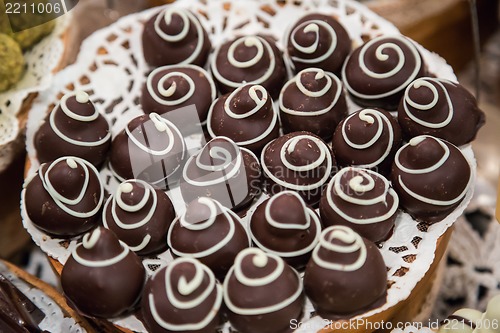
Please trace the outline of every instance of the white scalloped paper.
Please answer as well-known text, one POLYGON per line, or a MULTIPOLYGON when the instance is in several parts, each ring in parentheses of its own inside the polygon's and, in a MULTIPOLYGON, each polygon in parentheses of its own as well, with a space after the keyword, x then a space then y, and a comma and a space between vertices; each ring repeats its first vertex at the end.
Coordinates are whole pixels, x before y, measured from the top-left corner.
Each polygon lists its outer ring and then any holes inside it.
MULTIPOLYGON (((159 9, 153 9, 125 17, 107 28, 97 31, 82 44, 81 52, 76 63, 57 74, 53 85, 35 100, 27 125, 27 148, 31 164, 27 177, 34 175, 39 165, 33 145, 33 138, 45 115, 58 101, 63 94, 78 88, 87 91, 113 126, 112 131, 114 136, 133 118, 142 113, 139 101, 142 85, 149 70, 142 56, 141 36, 143 23, 159 9)), ((278 38, 278 46, 282 47, 283 32, 292 20, 308 11, 320 11, 335 15, 346 27, 356 47, 366 39, 382 34, 397 34, 398 30, 394 26, 355 1, 349 0, 282 1, 270 0, 185 0, 174 2, 175 6, 187 7, 200 14, 199 18, 209 33, 214 46, 238 34, 261 33, 278 38)), ((356 318, 368 317, 385 310, 408 298, 412 290, 428 270, 434 258, 437 240, 462 213, 472 196, 472 185, 462 204, 443 221, 427 228, 417 224, 408 214, 402 213, 398 217, 393 236, 380 248, 388 269, 389 288, 386 304, 356 318)), ((35 242, 48 254, 64 263, 76 244, 76 239, 70 242, 51 238, 35 228, 27 216, 23 201, 21 203, 23 222, 35 242)), ((452 70, 442 58, 420 47, 421 51, 430 71, 438 77, 456 80, 452 70)), ((312 306, 307 301, 302 320, 306 325, 296 331, 303 333, 321 329, 325 323, 319 316, 311 316, 312 306)), ((138 332, 145 332, 143 325, 133 316, 114 320, 114 323, 138 332)), ((157 258, 145 260, 144 264, 150 271, 171 261, 171 256, 168 251, 157 258)), ((117 185, 109 170, 105 167, 100 173, 107 189, 113 192, 117 185)), ((468 145, 460 148, 471 164, 475 183, 476 166, 472 149, 468 145)), ((360 108, 348 100, 350 112, 360 108)), ((175 203, 176 192, 175 188, 169 195, 175 203)), ((221 332, 230 333, 229 326, 225 325, 221 332)), ((264 195, 252 207, 264 200, 264 195)))

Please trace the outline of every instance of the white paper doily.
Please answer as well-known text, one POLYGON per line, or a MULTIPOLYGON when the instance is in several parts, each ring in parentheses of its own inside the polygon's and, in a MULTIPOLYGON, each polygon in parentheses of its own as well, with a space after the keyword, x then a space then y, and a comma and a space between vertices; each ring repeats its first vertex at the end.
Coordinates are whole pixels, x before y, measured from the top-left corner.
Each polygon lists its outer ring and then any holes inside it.
MULTIPOLYGON (((92 99, 111 123, 113 135, 120 131, 128 121, 142 113, 139 99, 146 74, 149 70, 143 59, 141 40, 143 23, 160 9, 157 8, 125 17, 108 27, 96 32, 82 44, 81 51, 75 64, 58 73, 51 87, 39 95, 34 104, 27 124, 27 148, 31 164, 27 177, 34 175, 39 165, 34 148, 33 137, 46 113, 52 109, 62 95, 75 89, 80 89, 89 93, 92 99)), ((346 27, 356 47, 366 39, 382 34, 397 34, 398 30, 392 25, 355 1, 349 0, 282 1, 270 0, 212 0, 208 1, 185 0, 174 2, 174 6, 186 7, 197 13, 202 23, 209 33, 214 47, 237 34, 263 33, 278 38, 278 46, 282 47, 283 32, 293 20, 308 11, 319 11, 335 15, 346 27)), ((381 251, 388 268, 389 289, 386 304, 356 318, 367 317, 385 310, 408 298, 412 290, 428 270, 434 258, 437 240, 462 213, 471 197, 473 190, 471 186, 462 204, 444 220, 428 228, 415 222, 408 214, 401 213, 397 220, 393 236, 384 244, 381 251)), ((49 255, 64 263, 77 242, 50 238, 33 226, 22 203, 23 223, 36 243, 49 255)), ((452 70, 442 58, 420 47, 421 51, 430 71, 438 77, 456 80, 452 70)), ((312 305, 307 301, 302 322, 308 321, 298 332, 306 333, 321 329, 325 322, 317 316, 311 319, 312 305)), ((141 323, 133 316, 113 321, 119 325, 141 333, 145 331, 141 323)), ((105 167, 100 173, 106 188, 112 192, 118 183, 105 167)), ((476 166, 472 149, 468 145, 461 148, 471 165, 473 177, 471 184, 475 183, 476 166)), ((167 251, 159 260, 149 260, 144 263, 164 265, 171 257, 167 251)), ((350 112, 360 108, 348 101, 350 112)), ((174 193, 168 193, 175 203, 174 193)), ((222 332, 226 333, 230 330, 226 326, 222 332)))

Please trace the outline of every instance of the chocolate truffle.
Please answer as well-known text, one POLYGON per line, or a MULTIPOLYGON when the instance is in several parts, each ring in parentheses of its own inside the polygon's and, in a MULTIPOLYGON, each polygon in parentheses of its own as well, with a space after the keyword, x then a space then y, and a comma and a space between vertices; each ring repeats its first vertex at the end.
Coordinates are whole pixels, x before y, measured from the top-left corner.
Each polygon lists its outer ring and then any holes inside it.
POLYGON ((290 191, 283 191, 271 197, 259 205, 253 213, 250 219, 249 226, 249 230, 253 243, 258 247, 266 252, 274 254, 281 257, 290 265, 297 269, 302 269, 306 264, 310 257, 312 251, 318 242, 321 232, 321 223, 318 216, 311 208, 307 207, 304 201, 296 192, 290 191))
POLYGON ((175 212, 174 207, 168 196, 163 191, 154 188, 149 184, 141 180, 127 180, 119 185, 115 193, 109 197, 105 204, 102 219, 103 226, 111 230, 123 241, 128 245, 130 249, 140 255, 149 255, 158 253, 166 250, 166 245, 165 238, 171 223, 175 218, 175 212))
POLYGON ((129 249, 127 245, 119 240, 110 230, 100 227, 83 236, 82 243, 75 248, 63 267, 61 275, 61 285, 69 305, 85 316, 101 318, 113 318, 124 314, 132 310, 137 303, 141 295, 146 276, 145 270, 139 257, 129 249))
POLYGON ((168 65, 183 64, 192 64, 200 66, 204 66, 208 57, 211 48, 211 44, 207 33, 196 16, 191 12, 187 10, 172 6, 167 6, 147 21, 144 27, 142 38, 142 44, 144 57, 146 61, 150 66, 157 67, 168 65))
POLYGON ((224 282, 224 302, 228 309, 228 318, 233 328, 242 333, 275 333, 288 332, 290 328, 290 321, 299 319, 301 314, 304 300, 303 293, 303 287, 297 272, 276 255, 268 254, 257 248, 248 248, 239 253, 224 282))
POLYGON ((121 181, 128 179, 140 179, 157 186, 161 188, 169 188, 174 184, 180 172, 181 166, 187 154, 184 140, 181 133, 173 123, 166 119, 155 113, 150 114, 137 117, 130 121, 124 129, 113 139, 110 155, 110 168, 114 175, 121 181))
MULTIPOLYGON (((439 333, 472 333, 477 332, 476 329, 483 324, 483 313, 477 310, 464 308, 456 311, 445 319, 438 332, 439 333)), ((500 318, 496 318, 497 321, 500 318)))
POLYGON ((195 259, 189 258, 178 258, 171 262, 164 268, 158 271, 146 284, 141 303, 143 321, 149 333, 175 333, 179 332, 190 333, 216 333, 220 318, 220 310, 222 302, 222 287, 208 268, 195 259))
POLYGON ((478 107, 476 99, 462 85, 443 79, 425 77, 416 80, 408 86, 398 108, 398 119, 405 136, 408 140, 413 137, 426 134, 438 137, 458 146, 471 142, 475 137, 479 128, 485 124, 485 115, 478 107))
POLYGON ((388 112, 378 109, 363 109, 352 114, 342 121, 337 127, 334 134, 332 142, 332 148, 338 164, 342 167, 353 166, 375 170, 383 174, 388 174, 390 170, 396 152, 402 144, 402 139, 401 130, 397 122, 388 112))
POLYGON ((320 216, 325 226, 340 225, 348 226, 365 238, 377 243, 385 240, 391 235, 397 214, 399 199, 396 193, 391 187, 387 179, 374 171, 358 168, 348 167, 340 170, 330 181, 320 201, 320 216))
POLYGON ((238 146, 246 148, 257 154, 261 152, 262 148, 269 142, 279 136, 279 123, 278 116, 273 107, 272 99, 263 86, 248 84, 238 88, 232 93, 222 96, 213 103, 210 109, 207 124, 207 128, 211 137, 224 136, 233 140, 238 146))
POLYGON ((267 193, 273 195, 284 190, 292 190, 297 192, 303 199, 307 205, 316 206, 319 202, 322 190, 329 180, 336 167, 336 162, 330 149, 325 142, 315 135, 309 132, 302 131, 287 134, 280 137, 269 143, 263 150, 261 156, 261 163, 263 171, 264 181, 264 187, 267 193))
POLYGON ((218 86, 221 93, 226 94, 236 89, 242 84, 246 83, 262 85, 270 94, 273 98, 277 97, 284 81, 286 78, 286 71, 284 62, 281 53, 273 40, 267 37, 257 36, 243 36, 225 43, 215 49, 211 62, 211 70, 215 81, 218 86))
POLYGON ((414 42, 403 36, 393 35, 395 36, 379 36, 367 42, 353 51, 345 63, 342 70, 343 83, 356 104, 365 107, 378 107, 392 111, 396 110, 407 86, 416 79, 426 75, 426 68, 422 57, 414 42))
POLYGON ((54 236, 66 238, 81 234, 93 228, 98 222, 100 218, 100 212, 104 198, 103 186, 100 180, 98 171, 90 162, 76 157, 62 157, 48 164, 42 164, 33 178, 26 180, 26 187, 23 200, 28 216, 36 227, 54 236))
POLYGON ((67 156, 74 156, 82 158, 97 166, 101 165, 107 155, 111 142, 111 135, 108 122, 99 112, 95 106, 89 98, 88 94, 82 91, 78 91, 73 93, 67 94, 62 97, 59 104, 51 111, 34 136, 34 143, 38 160, 42 163, 53 161, 60 157, 67 156))
POLYGON ((329 72, 340 74, 341 69, 344 62, 351 50, 351 41, 346 30, 334 17, 317 13, 304 15, 291 29, 286 38, 286 56, 290 60, 293 71, 298 72, 309 67, 317 67, 329 72))
POLYGON ((216 201, 210 198, 205 197, 201 197, 189 203, 184 214, 173 222, 168 232, 167 241, 169 247, 174 256, 196 258, 211 269, 217 277, 222 281, 227 272, 232 265, 237 254, 245 248, 249 247, 250 243, 247 233, 239 217, 232 211, 222 206, 216 201))
POLYGON ((471 168, 467 160, 460 150, 452 144, 443 140, 426 135, 415 137, 407 144, 400 148, 396 154, 391 173, 392 184, 399 196, 401 207, 416 220, 432 223, 440 221, 455 209, 465 197, 472 180, 471 168))
POLYGON ((281 91, 279 98, 280 116, 282 123, 284 132, 288 133, 296 131, 308 131, 319 136, 329 142, 337 125, 347 114, 347 106, 342 84, 338 78, 333 74, 317 68, 308 68, 300 72, 293 78, 285 84, 281 91))
POLYGON ((198 114, 201 124, 206 121, 209 108, 216 96, 215 84, 209 75, 203 68, 192 65, 176 65, 157 68, 149 74, 147 80, 142 89, 141 103, 144 112, 148 114, 154 112, 162 115, 167 112, 176 110, 183 107, 194 105, 198 114))
POLYGON ((198 198, 204 197, 208 197, 216 200, 225 207, 229 208, 236 211, 244 208, 249 205, 256 196, 260 194, 260 168, 258 159, 252 152, 244 148, 238 147, 231 139, 224 137, 216 137, 207 143, 198 154, 191 156, 184 165, 180 187, 181 192, 184 202, 188 203, 198 198))
POLYGON ((319 243, 315 249, 305 271, 304 280, 304 288, 316 311, 322 318, 330 320, 346 319, 380 306, 385 303, 387 292, 387 277, 386 266, 382 256, 376 245, 345 226, 330 226, 323 231, 319 243))

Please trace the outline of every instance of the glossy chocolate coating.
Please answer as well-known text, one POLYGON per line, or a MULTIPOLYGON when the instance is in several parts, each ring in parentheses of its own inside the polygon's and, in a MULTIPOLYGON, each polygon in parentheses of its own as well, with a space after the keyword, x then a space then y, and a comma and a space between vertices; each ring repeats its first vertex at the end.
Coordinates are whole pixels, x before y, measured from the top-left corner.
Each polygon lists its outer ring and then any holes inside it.
POLYGON ((81 234, 91 229, 98 223, 104 198, 103 188, 97 170, 87 161, 74 157, 62 157, 51 163, 42 164, 37 173, 27 184, 24 196, 24 202, 28 216, 35 226, 51 235, 66 238, 81 234))
POLYGON ((222 289, 210 270, 195 259, 183 258, 178 258, 168 264, 168 266, 158 271, 146 284, 141 303, 143 321, 149 333, 215 333, 220 320, 220 310, 222 302, 222 289))
POLYGON ((380 109, 362 109, 350 115, 345 119, 340 122, 335 131, 332 141, 332 148, 339 166, 343 167, 350 166, 354 166, 371 169, 385 175, 388 175, 396 152, 401 145, 402 141, 401 129, 396 120, 387 112, 380 109))
POLYGON ((154 112, 162 115, 165 113, 176 110, 183 107, 194 105, 198 114, 200 123, 206 121, 209 108, 216 96, 216 91, 214 82, 206 71, 200 67, 192 65, 175 65, 157 68, 149 75, 142 89, 141 104, 144 112, 148 114, 154 112))
POLYGON ((229 208, 235 211, 240 210, 248 206, 256 196, 260 194, 260 167, 257 157, 252 153, 244 148, 240 148, 230 139, 223 137, 216 137, 210 141, 202 148, 200 152, 189 159, 184 166, 180 187, 183 198, 186 203, 202 197, 207 197, 215 199, 225 207, 229 208))
POLYGON ((305 292, 311 301, 317 313, 323 318, 331 320, 347 319, 381 305, 386 301, 387 277, 386 267, 383 258, 375 244, 361 237, 349 228, 341 226, 328 227, 323 231, 322 238, 314 251, 313 255, 306 268, 304 278, 304 284, 305 292), (333 245, 343 250, 329 248, 333 245))
POLYGON ((351 41, 346 30, 334 17, 317 13, 304 15, 291 29, 287 39, 286 49, 293 66, 293 71, 298 72, 309 67, 316 67, 332 73, 340 74, 342 66, 346 58, 351 51, 351 41))
POLYGON ((290 321, 300 319, 304 299, 302 290, 303 288, 298 273, 280 259, 282 258, 265 253, 257 248, 251 248, 241 251, 224 282, 224 298, 225 304, 228 309, 227 315, 231 325, 240 333, 275 333, 288 332, 290 328, 290 321))
POLYGON ((139 257, 128 248, 125 244, 120 242, 113 232, 104 228, 100 227, 85 235, 82 243, 77 246, 65 264, 61 274, 61 285, 69 305, 82 314, 86 316, 101 318, 113 318, 124 314, 132 310, 139 300, 145 281, 145 270, 139 257))
POLYGON ((142 36, 142 44, 144 57, 147 63, 153 67, 158 67, 167 65, 184 64, 192 64, 200 66, 204 66, 211 48, 211 43, 207 33, 196 16, 192 12, 182 9, 171 7, 166 7, 149 19, 145 24, 142 36))
POLYGON ((337 125, 347 114, 347 106, 342 83, 335 75, 317 68, 309 68, 300 72, 293 78, 285 84, 279 96, 280 116, 282 123, 284 132, 288 133, 296 131, 308 131, 319 136, 326 141, 330 140, 337 125))
POLYGON ((397 152, 391 174, 392 184, 399 196, 401 207, 417 220, 432 223, 442 220, 458 206, 465 196, 472 178, 470 165, 460 150, 455 146, 443 140, 428 136, 419 136, 414 138, 397 152))
POLYGON ((141 256, 154 254, 165 251, 167 247, 165 240, 170 225, 175 218, 175 212, 174 207, 168 196, 163 191, 154 188, 150 185, 140 180, 130 180, 121 184, 113 195, 109 197, 104 207, 103 218, 103 225, 107 228, 111 230, 135 252, 141 256))
POLYGON ((376 243, 386 240, 392 233, 398 209, 399 198, 385 177, 373 171, 359 168, 343 168, 332 178, 320 201, 320 216, 325 226, 340 225, 348 226, 365 238, 376 243))
POLYGON ((195 200, 189 203, 184 214, 180 218, 175 220, 168 233, 167 239, 170 249, 174 256, 187 257, 194 257, 211 269, 219 280, 222 281, 230 267, 233 265, 235 257, 240 251, 249 246, 249 237, 238 216, 212 199, 203 197, 195 200))
POLYGON ((267 145, 262 152, 261 157, 261 164, 263 169, 264 183, 264 187, 267 193, 273 195, 284 190, 292 190, 297 192, 304 200, 307 205, 317 206, 319 202, 323 188, 328 182, 331 176, 336 170, 336 163, 330 148, 317 136, 309 132, 302 131, 286 134, 276 139, 267 145))
POLYGON ((269 142, 279 136, 279 121, 278 116, 273 107, 273 102, 271 97, 267 92, 263 86, 248 84, 238 88, 232 93, 224 95, 215 101, 210 110, 207 124, 207 128, 212 138, 218 136, 224 136, 230 138, 241 147, 247 148, 257 154, 259 154, 264 146, 269 142))
POLYGON ((478 107, 475 97, 466 90, 462 85, 446 80, 426 77, 416 80, 408 86, 398 108, 398 120, 407 140, 419 135, 430 135, 438 137, 458 146, 471 142, 475 137, 479 129, 485 122, 485 115, 478 107))
POLYGON ((59 103, 46 118, 34 136, 34 143, 37 154, 37 159, 42 163, 49 162, 63 156, 74 156, 82 158, 97 166, 101 165, 105 159, 111 143, 111 136, 108 122, 96 109, 95 105, 91 102, 86 93, 82 92, 77 92, 64 96, 59 103))
POLYGON ((234 90, 242 84, 246 83, 262 85, 270 94, 273 98, 277 98, 280 90, 286 78, 286 70, 282 55, 280 51, 275 44, 275 41, 268 37, 256 36, 243 36, 227 42, 223 44, 214 51, 211 62, 211 70, 215 81, 221 93, 225 94, 234 90))
POLYGON ((364 107, 378 107, 391 111, 395 111, 406 88, 412 81, 427 74, 426 67, 422 57, 414 43, 406 37, 394 35, 395 36, 380 36, 369 41, 354 50, 345 63, 342 72, 343 82, 355 103, 364 107))

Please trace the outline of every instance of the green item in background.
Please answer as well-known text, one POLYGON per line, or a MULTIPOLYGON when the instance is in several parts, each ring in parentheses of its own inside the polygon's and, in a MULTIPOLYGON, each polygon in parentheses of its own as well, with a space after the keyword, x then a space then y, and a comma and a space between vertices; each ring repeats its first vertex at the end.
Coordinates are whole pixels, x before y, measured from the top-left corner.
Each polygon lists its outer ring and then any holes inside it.
POLYGON ((0 33, 0 92, 5 91, 20 80, 24 71, 24 57, 21 48, 12 38, 5 34, 0 33))

